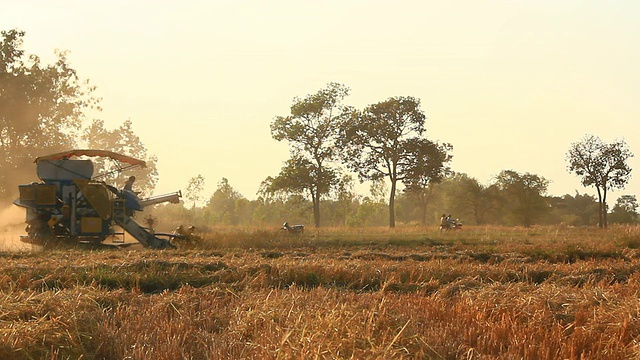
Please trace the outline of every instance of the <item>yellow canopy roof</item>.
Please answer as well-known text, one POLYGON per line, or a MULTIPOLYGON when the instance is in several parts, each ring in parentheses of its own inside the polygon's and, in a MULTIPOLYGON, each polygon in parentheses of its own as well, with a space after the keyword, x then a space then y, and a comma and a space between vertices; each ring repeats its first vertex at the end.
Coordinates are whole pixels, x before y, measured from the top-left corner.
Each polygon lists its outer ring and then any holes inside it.
POLYGON ((34 162, 44 161, 49 160, 60 160, 65 158, 85 156, 90 157, 106 157, 125 163, 132 165, 138 165, 143 167, 146 165, 145 161, 137 159, 110 151, 106 150, 76 149, 44 156, 37 157, 34 162))

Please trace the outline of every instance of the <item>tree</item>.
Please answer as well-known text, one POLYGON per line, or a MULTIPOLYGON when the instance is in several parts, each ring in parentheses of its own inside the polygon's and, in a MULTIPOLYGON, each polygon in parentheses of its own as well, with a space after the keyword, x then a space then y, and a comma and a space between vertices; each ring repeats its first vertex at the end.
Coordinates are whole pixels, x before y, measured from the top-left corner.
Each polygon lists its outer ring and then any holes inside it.
POLYGON ((120 185, 131 175, 136 175, 136 189, 144 194, 149 195, 153 190, 157 184, 159 175, 156 167, 157 159, 156 155, 149 155, 145 146, 139 137, 133 132, 131 120, 127 120, 119 127, 111 131, 105 129, 103 120, 94 120, 89 126, 85 128, 81 139, 91 148, 100 149, 105 149, 129 156, 146 161, 145 168, 137 168, 126 173, 121 173, 118 168, 119 164, 114 163, 110 159, 92 158, 97 173, 105 174, 99 179, 108 183, 120 185))
POLYGON ((22 48, 25 32, 16 30, 0 31, 0 150, 4 156, 0 164, 0 196, 4 197, 10 195, 7 190, 30 178, 19 169, 29 167, 35 157, 71 148, 75 145, 76 133, 80 128, 84 110, 98 105, 99 100, 91 96, 95 88, 79 80, 75 70, 69 66, 65 52, 61 51, 56 52, 57 59, 54 64, 46 65, 41 64, 39 57, 35 55, 27 56, 22 48))
POLYGON ((618 198, 615 205, 612 210, 610 220, 614 223, 637 223, 639 219, 638 208, 639 206, 635 195, 623 195, 618 198))
POLYGON ((608 144, 602 141, 599 137, 592 135, 587 135, 580 141, 572 144, 567 154, 568 166, 568 171, 572 172, 581 177, 581 182, 584 187, 593 186, 597 189, 599 208, 598 206, 599 223, 599 227, 607 228, 607 198, 608 190, 615 189, 623 189, 629 180, 632 169, 628 166, 627 161, 633 155, 628 148, 624 140, 618 140, 608 144))
POLYGON ((441 189, 446 198, 446 203, 447 213, 453 212, 462 216, 467 216, 472 217, 475 224, 480 225, 484 224, 488 222, 491 214, 498 208, 499 196, 499 192, 497 185, 493 184, 488 186, 481 184, 478 180, 463 173, 457 173, 445 180, 441 189))
POLYGON ((252 216, 254 223, 257 223, 263 226, 267 223, 275 221, 280 221, 281 217, 279 211, 274 204, 281 201, 275 198, 274 194, 271 190, 271 185, 273 181, 273 177, 269 176, 264 180, 262 181, 257 192, 258 197, 256 201, 257 205, 252 216))
POLYGON ((343 99, 349 94, 349 89, 343 85, 335 83, 329 83, 326 88, 308 96, 303 99, 295 98, 290 109, 290 116, 277 116, 271 124, 272 137, 278 141, 285 140, 289 142, 292 158, 282 170, 276 185, 283 185, 282 189, 292 188, 306 191, 311 196, 315 226, 320 227, 320 201, 323 196, 328 194, 330 190, 336 183, 338 178, 335 173, 327 164, 335 158, 336 154, 335 144, 338 134, 338 125, 345 116, 351 112, 350 108, 342 104, 343 99), (286 176, 295 176, 294 174, 303 176, 298 179, 286 176), (297 166, 305 166, 300 169, 291 168, 297 166))
MULTIPOLYGON (((427 207, 429 203, 433 192, 434 184, 440 183, 451 171, 445 164, 449 162, 452 157, 449 153, 452 149, 451 145, 445 144, 441 145, 427 141, 423 143, 426 148, 422 152, 425 156, 417 156, 408 160, 413 163, 408 166, 407 176, 403 180, 405 187, 405 193, 411 197, 420 208, 421 220, 421 225, 426 225, 427 211, 427 207)), ((420 151, 415 152, 420 154, 420 151)))
POLYGON ((201 194, 204 188, 205 179, 202 175, 198 174, 197 176, 191 178, 188 183, 185 196, 190 203, 191 201, 192 209, 195 213, 196 203, 199 202, 202 196, 201 194))
POLYGON ((422 178, 423 180, 432 179, 434 174, 443 171, 444 164, 451 158, 446 153, 452 148, 448 145, 440 146, 423 137, 425 118, 418 99, 411 97, 393 97, 385 101, 370 105, 360 112, 354 113, 351 119, 343 122, 340 146, 343 150, 343 158, 349 168, 356 173, 361 181, 387 178, 391 184, 389 199, 389 227, 395 227, 395 198, 398 182, 408 180, 422 178))
POLYGON ((318 228, 320 217, 319 213, 320 209, 320 199, 321 195, 329 193, 331 188, 337 181, 337 173, 332 169, 324 166, 319 168, 314 163, 303 157, 295 156, 286 161, 278 176, 271 179, 269 191, 273 193, 282 192, 286 194, 295 195, 307 196, 312 199, 312 204, 315 224, 318 228))
POLYGON ((561 197, 549 197, 548 200, 551 205, 551 218, 548 223, 555 224, 563 223, 567 225, 579 226, 584 225, 591 225, 597 222, 597 216, 598 202, 594 195, 580 194, 577 190, 575 196, 566 194, 561 197))
POLYGON ((358 196, 355 191, 354 186, 354 181, 351 175, 344 174, 339 180, 335 190, 336 194, 336 200, 338 207, 337 211, 340 217, 342 225, 347 225, 349 219, 349 215, 353 212, 354 205, 357 205, 358 196))
POLYGON ((275 179, 272 177, 267 177, 260 185, 257 195, 258 197, 257 203, 253 212, 253 220, 261 224, 272 224, 279 221, 281 225, 283 221, 293 222, 305 222, 309 221, 309 209, 313 207, 308 200, 304 199, 304 196, 283 190, 278 190, 272 185, 275 179))
POLYGON ((218 183, 218 187, 210 199, 207 209, 211 217, 211 221, 217 224, 230 225, 237 225, 240 220, 240 203, 246 199, 231 186, 226 178, 222 178, 222 180, 218 183))
POLYGON ((383 177, 372 181, 370 185, 370 196, 365 196, 359 205, 355 214, 348 222, 348 226, 380 226, 384 223, 385 215, 385 209, 388 205, 386 201, 388 189, 383 177))
POLYGON ((512 170, 503 170, 496 178, 496 183, 506 198, 505 204, 510 204, 511 211, 511 215, 525 227, 530 227, 534 222, 538 218, 548 209, 547 204, 544 197, 549 183, 544 177, 538 175, 527 173, 521 174, 512 170))

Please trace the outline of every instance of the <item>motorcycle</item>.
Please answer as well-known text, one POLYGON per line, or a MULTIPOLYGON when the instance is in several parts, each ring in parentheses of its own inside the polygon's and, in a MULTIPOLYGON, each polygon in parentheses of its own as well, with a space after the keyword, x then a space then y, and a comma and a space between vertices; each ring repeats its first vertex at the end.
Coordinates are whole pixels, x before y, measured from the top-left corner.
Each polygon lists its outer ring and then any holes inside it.
POLYGON ((456 219, 450 221, 445 224, 441 224, 439 228, 439 230, 443 231, 456 230, 461 230, 463 224, 458 220, 460 219, 456 219))
POLYGON ((284 230, 290 233, 303 233, 304 231, 304 225, 296 225, 290 226, 286 221, 283 225, 282 230, 284 230))

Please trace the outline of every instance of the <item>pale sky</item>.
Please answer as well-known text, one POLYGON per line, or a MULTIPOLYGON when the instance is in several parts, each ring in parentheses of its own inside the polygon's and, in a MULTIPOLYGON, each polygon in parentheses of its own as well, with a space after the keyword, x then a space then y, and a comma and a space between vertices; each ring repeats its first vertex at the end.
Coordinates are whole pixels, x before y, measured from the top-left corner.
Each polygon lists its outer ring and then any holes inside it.
POLYGON ((613 192, 609 200, 611 207, 620 194, 640 194, 640 108, 636 105, 640 92, 640 1, 575 0, 354 1, 288 1, 180 1, 0 0, 0 30, 18 29, 26 31, 24 50, 50 64, 55 49, 69 50, 68 60, 79 76, 97 86, 104 111, 90 116, 102 119, 111 130, 128 118, 151 154, 157 155, 160 178, 156 194, 185 189, 189 179, 200 174, 206 179, 205 196, 211 195, 223 177, 246 198, 254 199, 262 179, 276 175, 289 155, 287 145, 271 139, 269 125, 275 116, 288 116, 292 99, 316 92, 333 81, 352 88, 346 103, 361 108, 394 96, 413 96, 422 100, 428 139, 453 144, 452 170, 465 173, 486 184, 503 169, 539 174, 550 180, 549 195, 584 193, 595 195, 595 188, 583 188, 578 177, 567 172, 566 154, 571 144, 591 133, 608 142, 623 138, 636 156, 628 162, 635 172, 625 190, 613 192))

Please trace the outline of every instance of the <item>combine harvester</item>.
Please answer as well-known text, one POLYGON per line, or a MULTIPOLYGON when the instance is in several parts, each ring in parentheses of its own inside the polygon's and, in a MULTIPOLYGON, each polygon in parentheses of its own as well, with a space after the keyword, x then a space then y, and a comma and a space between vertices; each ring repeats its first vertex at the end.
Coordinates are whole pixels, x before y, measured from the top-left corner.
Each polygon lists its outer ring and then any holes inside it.
POLYGON ((100 245, 109 237, 114 238, 113 245, 117 245, 116 238, 120 235, 119 243, 124 245, 124 232, 129 234, 145 247, 154 248, 174 248, 170 241, 174 237, 169 234, 159 234, 136 223, 132 218, 135 211, 141 211, 147 206, 166 202, 179 203, 181 196, 181 191, 142 199, 138 198, 137 193, 127 190, 120 190, 99 180, 104 174, 94 176, 94 163, 89 159, 78 159, 82 157, 94 157, 109 158, 118 164, 118 172, 145 165, 144 161, 105 150, 73 150, 36 158, 37 175, 41 182, 19 186, 20 197, 13 203, 26 209, 27 236, 20 236, 23 242, 39 245, 62 243, 84 243, 100 245), (124 231, 116 232, 114 226, 118 226, 124 231))

